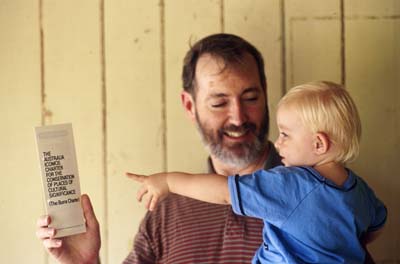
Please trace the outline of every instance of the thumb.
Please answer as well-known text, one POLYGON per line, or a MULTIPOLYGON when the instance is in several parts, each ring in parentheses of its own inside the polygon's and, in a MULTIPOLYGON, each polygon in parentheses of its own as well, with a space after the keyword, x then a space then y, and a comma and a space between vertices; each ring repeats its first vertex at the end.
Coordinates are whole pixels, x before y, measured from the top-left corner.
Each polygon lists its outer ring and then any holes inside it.
POLYGON ((136 174, 128 172, 125 173, 127 177, 135 181, 143 183, 147 177, 147 176, 136 174))
POLYGON ((89 196, 87 194, 83 194, 81 197, 81 201, 84 217, 86 219, 87 227, 90 228, 97 226, 98 226, 98 222, 93 209, 89 196))

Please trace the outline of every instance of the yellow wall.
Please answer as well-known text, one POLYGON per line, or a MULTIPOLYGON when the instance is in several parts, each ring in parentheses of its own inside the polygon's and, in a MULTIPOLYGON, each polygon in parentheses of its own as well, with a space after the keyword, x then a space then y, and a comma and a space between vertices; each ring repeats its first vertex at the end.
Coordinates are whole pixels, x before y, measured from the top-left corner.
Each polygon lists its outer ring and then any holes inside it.
POLYGON ((182 59, 189 44, 210 33, 225 32, 239 34, 254 43, 265 56, 268 79, 272 129, 271 140, 277 135, 274 116, 276 103, 285 91, 293 85, 316 79, 328 79, 345 84, 358 105, 363 123, 363 139, 360 159, 351 166, 373 187, 389 208, 389 220, 381 238, 371 246, 371 251, 377 261, 383 263, 400 263, 400 175, 395 163, 399 162, 400 132, 400 2, 396 0, 305 0, 301 1, 291 0, 103 0, 0 0, 0 161, 2 183, 0 187, 0 263, 54 263, 47 257, 35 235, 35 219, 43 213, 42 192, 33 134, 33 126, 66 122, 73 123, 81 181, 82 191, 90 194, 102 228, 102 245, 101 256, 104 263, 119 263, 127 255, 144 210, 135 200, 137 186, 124 177, 124 171, 148 173, 164 170, 178 170, 198 171, 205 168, 204 162, 206 155, 195 129, 185 117, 180 104, 181 83, 180 79, 182 59))

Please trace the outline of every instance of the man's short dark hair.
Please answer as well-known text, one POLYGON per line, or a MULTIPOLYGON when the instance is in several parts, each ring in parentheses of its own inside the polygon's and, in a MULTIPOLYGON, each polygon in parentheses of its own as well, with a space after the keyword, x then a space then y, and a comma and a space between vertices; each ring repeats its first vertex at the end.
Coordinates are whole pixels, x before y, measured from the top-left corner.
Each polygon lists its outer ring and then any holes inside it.
POLYGON ((184 59, 184 64, 182 74, 182 78, 184 90, 190 93, 195 98, 195 76, 197 61, 204 54, 209 54, 214 57, 222 59, 226 67, 232 64, 241 63, 244 54, 248 53, 255 59, 257 66, 261 84, 265 94, 267 86, 266 78, 264 70, 264 62, 261 53, 251 44, 242 38, 232 34, 219 33, 217 34, 210 35, 196 42, 187 53, 184 59))

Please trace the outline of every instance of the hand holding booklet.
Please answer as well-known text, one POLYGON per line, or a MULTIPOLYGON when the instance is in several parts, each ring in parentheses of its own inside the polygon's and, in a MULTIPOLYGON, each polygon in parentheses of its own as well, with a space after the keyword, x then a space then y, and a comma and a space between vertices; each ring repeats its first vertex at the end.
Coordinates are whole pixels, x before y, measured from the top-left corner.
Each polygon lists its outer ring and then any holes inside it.
POLYGON ((52 221, 49 226, 57 230, 55 237, 63 237, 86 232, 85 222, 81 205, 81 196, 78 170, 75 149, 72 127, 72 124, 61 124, 57 125, 45 126, 35 128, 36 140, 45 202, 46 213, 51 216, 52 221))

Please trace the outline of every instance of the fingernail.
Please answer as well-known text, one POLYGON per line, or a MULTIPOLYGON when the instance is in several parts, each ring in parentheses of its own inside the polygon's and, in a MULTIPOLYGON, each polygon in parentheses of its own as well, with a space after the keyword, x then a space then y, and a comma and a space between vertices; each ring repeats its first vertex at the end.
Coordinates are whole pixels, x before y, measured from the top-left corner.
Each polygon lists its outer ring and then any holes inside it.
POLYGON ((55 235, 54 234, 54 229, 49 229, 48 231, 48 235, 51 236, 55 235))

